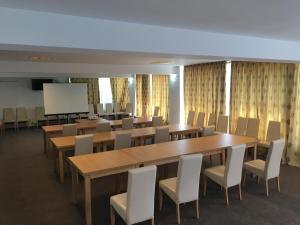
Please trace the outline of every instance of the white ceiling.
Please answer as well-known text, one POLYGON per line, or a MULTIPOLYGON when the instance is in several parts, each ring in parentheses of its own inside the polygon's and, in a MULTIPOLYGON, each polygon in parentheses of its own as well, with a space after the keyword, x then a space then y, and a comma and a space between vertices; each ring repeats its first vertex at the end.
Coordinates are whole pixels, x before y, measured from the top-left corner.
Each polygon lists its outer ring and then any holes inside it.
POLYGON ((202 30, 225 33, 230 33, 279 39, 300 41, 300 31, 299 27, 300 15, 300 0, 150 0, 146 1, 140 0, 0 0, 0 6, 14 8, 50 12, 80 16, 132 22, 137 23, 202 30))

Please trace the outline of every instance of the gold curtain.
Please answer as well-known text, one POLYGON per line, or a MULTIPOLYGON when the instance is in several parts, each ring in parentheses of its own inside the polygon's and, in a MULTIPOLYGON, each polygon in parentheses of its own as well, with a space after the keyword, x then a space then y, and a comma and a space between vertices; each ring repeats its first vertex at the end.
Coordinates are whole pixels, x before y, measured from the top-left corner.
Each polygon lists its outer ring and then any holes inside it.
MULTIPOLYGON (((184 98, 185 110, 185 122, 188 115, 189 110, 195 110, 197 114, 197 112, 205 112, 207 116, 209 112, 210 113, 215 113, 216 115, 225 113, 225 62, 213 62, 215 63, 210 63, 188 66, 184 67, 184 92, 185 100, 184 98)), ((208 119, 208 116, 205 117, 206 123, 208 119)))
POLYGON ((287 159, 289 164, 291 165, 300 167, 300 66, 299 64, 295 66, 295 70, 293 84, 293 91, 291 99, 291 105, 290 122, 289 135, 288 139, 287 152, 287 159))
POLYGON ((110 78, 111 86, 112 91, 113 103, 120 103, 121 107, 122 110, 126 108, 126 105, 129 101, 129 91, 128 78, 123 78, 117 77, 119 78, 110 78))
POLYGON ((231 83, 231 105, 230 114, 231 132, 235 130, 237 120, 238 116, 260 118, 259 131, 259 139, 264 140, 266 135, 269 120, 281 121, 281 136, 287 138, 288 134, 288 130, 290 110, 290 101, 292 90, 293 75, 294 65, 285 63, 245 62, 232 62, 231 83))
POLYGON ((98 78, 71 78, 71 83, 87 83, 88 99, 88 103, 90 104, 94 104, 94 108, 96 108, 96 106, 99 102, 100 97, 99 94, 99 83, 98 78))
POLYGON ((152 108, 153 110, 155 106, 160 106, 159 115, 162 116, 164 121, 168 122, 168 114, 169 109, 168 105, 169 91, 169 75, 152 75, 152 108))
POLYGON ((137 73, 136 78, 136 116, 149 116, 151 115, 150 102, 150 76, 148 75, 138 75, 137 73), (143 115, 143 108, 144 106, 145 110, 146 115, 143 115))

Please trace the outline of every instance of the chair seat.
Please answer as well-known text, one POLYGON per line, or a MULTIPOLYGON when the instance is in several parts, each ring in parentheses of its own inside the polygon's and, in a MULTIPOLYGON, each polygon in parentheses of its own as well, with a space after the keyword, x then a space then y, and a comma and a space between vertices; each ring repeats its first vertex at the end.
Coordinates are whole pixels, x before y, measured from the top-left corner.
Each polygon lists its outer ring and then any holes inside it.
POLYGON ((205 175, 218 184, 222 186, 225 186, 224 179, 225 170, 225 166, 223 165, 220 166, 212 167, 205 170, 204 173, 205 175))
POLYGON ((127 202, 127 193, 123 193, 111 197, 110 200, 110 205, 114 208, 124 221, 126 221, 127 202))
POLYGON ((173 177, 175 178, 171 178, 163 180, 162 179, 159 183, 159 186, 173 201, 177 202, 176 193, 176 189, 177 177, 173 177))
POLYGON ((258 147, 265 148, 270 148, 271 143, 267 141, 259 141, 258 143, 258 147))
POLYGON ((250 172, 254 173, 255 174, 262 178, 263 178, 265 177, 264 173, 265 165, 265 161, 258 159, 256 160, 254 160, 244 163, 244 168, 250 172))

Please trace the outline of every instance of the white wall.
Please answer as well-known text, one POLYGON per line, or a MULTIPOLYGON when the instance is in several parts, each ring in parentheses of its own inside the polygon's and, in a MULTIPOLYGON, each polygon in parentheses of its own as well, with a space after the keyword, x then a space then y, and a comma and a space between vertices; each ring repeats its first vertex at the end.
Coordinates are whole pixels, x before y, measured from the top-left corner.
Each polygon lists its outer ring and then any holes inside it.
POLYGON ((180 123, 180 82, 179 71, 179 67, 177 67, 175 71, 176 72, 174 75, 170 75, 169 86, 169 123, 171 124, 175 124, 180 123))

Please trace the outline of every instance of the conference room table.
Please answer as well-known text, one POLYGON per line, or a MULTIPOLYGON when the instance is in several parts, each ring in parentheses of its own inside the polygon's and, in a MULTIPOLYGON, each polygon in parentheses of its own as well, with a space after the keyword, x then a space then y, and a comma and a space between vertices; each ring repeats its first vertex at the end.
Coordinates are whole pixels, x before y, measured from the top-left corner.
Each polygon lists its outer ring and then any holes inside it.
MULTIPOLYGON (((122 127, 122 120, 108 120, 100 118, 96 119, 98 120, 80 119, 76 120, 77 124, 77 130, 82 134, 89 130, 95 129, 97 123, 108 122, 109 122, 113 130, 114 129, 122 127)), ((62 133, 63 129, 63 125, 49 125, 45 126, 42 126, 43 135, 44 143, 44 151, 47 155, 49 157, 51 152, 50 151, 50 144, 49 140, 51 137, 60 136, 62 133)), ((152 125, 152 117, 137 117, 139 118, 134 118, 133 122, 135 126, 139 127, 144 126, 148 126, 152 125)))
POLYGON ((114 151, 110 151, 98 153, 69 157, 72 173, 72 192, 73 200, 76 201, 78 181, 77 183, 78 174, 80 174, 84 177, 85 215, 86 225, 92 225, 91 186, 91 180, 102 177, 122 173, 134 168, 151 165, 160 165, 177 162, 182 155, 202 153, 203 155, 222 154, 223 164, 225 161, 225 150, 229 147, 241 144, 245 144, 248 146, 256 146, 257 142, 255 138, 225 134, 217 134, 217 135, 180 140, 157 144, 140 146, 114 151))
MULTIPOLYGON (((133 140, 137 140, 143 146, 145 139, 149 139, 154 137, 157 127, 146 127, 144 128, 139 128, 127 130, 120 130, 108 132, 104 132, 94 133, 93 140, 94 147, 96 147, 99 152, 101 148, 106 151, 106 145, 114 142, 116 134, 126 133, 130 132, 133 140)), ((55 154, 57 159, 59 170, 59 174, 60 182, 63 183, 64 181, 64 164, 65 152, 71 150, 75 148, 75 136, 66 136, 64 137, 58 137, 50 138, 50 140, 53 145, 54 149, 57 154, 55 154)), ((201 129, 200 127, 183 124, 176 124, 172 125, 160 126, 161 127, 168 127, 169 129, 170 136, 178 135, 179 136, 190 134, 194 134, 198 133, 201 129)))

